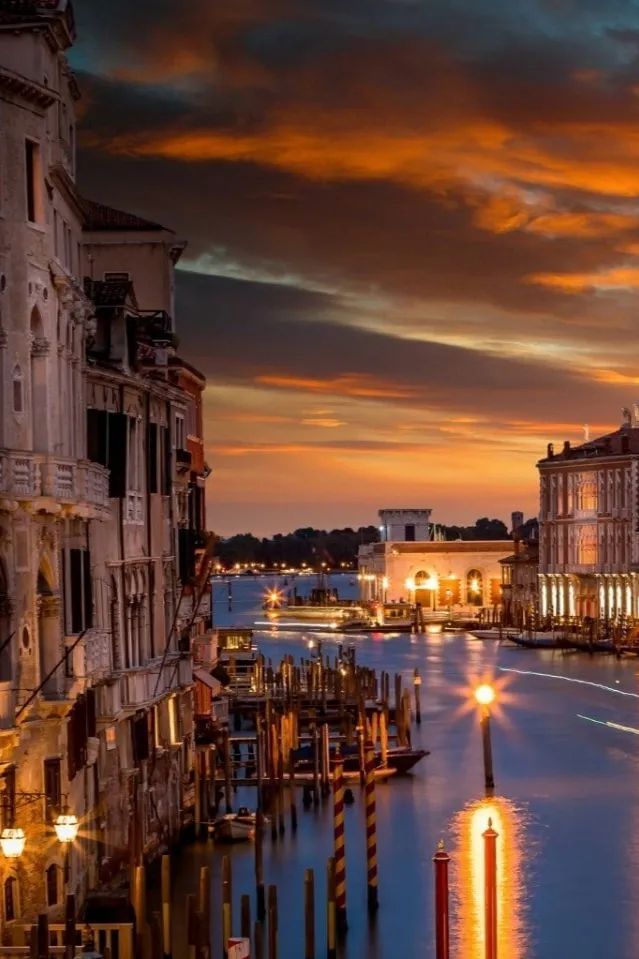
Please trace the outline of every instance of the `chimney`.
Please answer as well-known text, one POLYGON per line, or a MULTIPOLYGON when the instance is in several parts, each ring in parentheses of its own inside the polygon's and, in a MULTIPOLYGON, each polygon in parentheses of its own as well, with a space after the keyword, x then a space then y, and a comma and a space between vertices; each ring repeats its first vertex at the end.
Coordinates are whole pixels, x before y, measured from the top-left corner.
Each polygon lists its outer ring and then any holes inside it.
POLYGON ((569 454, 570 452, 571 445, 569 440, 565 440, 563 444, 563 448, 562 453, 565 455, 569 454))
POLYGON ((514 535, 518 529, 524 524, 524 516, 523 512, 519 511, 513 511, 511 514, 511 531, 514 535))
POLYGON ((554 456, 554 444, 552 443, 548 443, 547 448, 547 458, 551 460, 554 456))

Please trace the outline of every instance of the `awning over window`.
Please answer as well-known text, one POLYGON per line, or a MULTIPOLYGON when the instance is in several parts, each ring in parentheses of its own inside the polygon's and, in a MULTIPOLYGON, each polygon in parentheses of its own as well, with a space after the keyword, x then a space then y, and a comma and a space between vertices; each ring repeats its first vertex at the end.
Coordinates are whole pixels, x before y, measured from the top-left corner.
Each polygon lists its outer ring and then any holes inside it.
POLYGON ((203 669, 194 669, 193 674, 194 678, 214 690, 219 684, 219 680, 216 680, 210 673, 203 669))

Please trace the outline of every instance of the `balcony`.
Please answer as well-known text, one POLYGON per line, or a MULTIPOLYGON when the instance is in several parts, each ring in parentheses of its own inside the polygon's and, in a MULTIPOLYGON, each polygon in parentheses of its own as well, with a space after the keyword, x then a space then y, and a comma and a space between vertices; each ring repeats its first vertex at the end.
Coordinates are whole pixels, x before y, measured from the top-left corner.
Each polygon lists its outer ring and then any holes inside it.
POLYGON ((168 658, 160 673, 160 663, 156 663, 123 671, 120 676, 120 699, 123 707, 140 707, 151 703, 161 698, 166 694, 181 687, 192 683, 192 665, 190 660, 173 656, 168 658))
POLYGON ((56 457, 46 454, 9 450, 0 450, 0 497, 21 501, 33 501, 36 507, 46 509, 51 504, 74 506, 94 517, 109 510, 108 485, 108 471, 100 465, 87 461, 56 457))

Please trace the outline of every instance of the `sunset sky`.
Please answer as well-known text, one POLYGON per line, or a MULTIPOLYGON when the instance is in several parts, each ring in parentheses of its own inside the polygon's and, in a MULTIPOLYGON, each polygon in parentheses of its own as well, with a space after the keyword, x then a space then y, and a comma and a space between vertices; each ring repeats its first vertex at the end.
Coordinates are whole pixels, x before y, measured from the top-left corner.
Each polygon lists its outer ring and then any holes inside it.
POLYGON ((71 57, 83 92, 80 185, 93 198, 159 221, 189 241, 178 275, 177 323, 181 352, 207 375, 205 426, 209 479, 209 527, 224 535, 243 530, 266 534, 308 525, 327 527, 374 523, 379 506, 432 507, 437 522, 467 522, 487 513, 506 519, 512 509, 537 512, 537 461, 549 441, 581 440, 587 423, 593 436, 620 423, 620 409, 639 399, 638 329, 639 269, 639 5, 633 0, 198 0, 76 0, 79 41, 71 57))

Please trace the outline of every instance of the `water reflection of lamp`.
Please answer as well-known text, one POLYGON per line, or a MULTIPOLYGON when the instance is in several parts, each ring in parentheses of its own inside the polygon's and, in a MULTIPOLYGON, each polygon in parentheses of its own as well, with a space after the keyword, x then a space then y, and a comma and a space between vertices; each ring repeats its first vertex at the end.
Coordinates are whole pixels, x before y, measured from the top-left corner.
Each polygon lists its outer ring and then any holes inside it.
POLYGON ((451 890, 457 906, 453 913, 456 917, 452 934, 456 940, 455 955, 482 959, 490 954, 486 951, 485 871, 486 829, 489 818, 492 822, 496 855, 495 888, 498 959, 524 959, 529 953, 527 928, 524 921, 524 891, 522 887, 522 864, 525 817, 514 804, 502 798, 490 798, 473 803, 457 815, 454 827, 457 838, 457 851, 450 851, 455 869, 455 877, 451 890))

